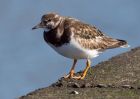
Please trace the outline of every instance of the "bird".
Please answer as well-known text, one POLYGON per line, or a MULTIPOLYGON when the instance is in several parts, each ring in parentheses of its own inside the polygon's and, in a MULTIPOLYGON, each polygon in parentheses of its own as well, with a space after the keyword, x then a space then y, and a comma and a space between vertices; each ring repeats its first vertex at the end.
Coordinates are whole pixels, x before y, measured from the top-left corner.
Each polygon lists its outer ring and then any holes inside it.
POLYGON ((91 65, 91 59, 92 59, 96 57, 101 53, 108 49, 111 49, 121 47, 128 47, 128 45, 127 41, 119 39, 116 39, 106 35, 106 34, 97 28, 93 25, 88 24, 79 20, 79 19, 67 16, 63 16, 59 14, 54 12, 49 12, 51 13, 44 14, 41 19, 41 22, 40 22, 31 29, 35 30, 34 29, 42 28, 44 31, 43 36, 46 43, 59 54, 67 58, 69 58, 73 60, 73 63, 71 68, 69 72, 66 76, 63 77, 66 79, 84 79, 87 73, 87 72, 91 65), (75 75, 75 71, 74 71, 77 61, 81 59, 85 59, 86 60, 86 64, 85 68, 82 72, 81 75, 77 76, 75 75))

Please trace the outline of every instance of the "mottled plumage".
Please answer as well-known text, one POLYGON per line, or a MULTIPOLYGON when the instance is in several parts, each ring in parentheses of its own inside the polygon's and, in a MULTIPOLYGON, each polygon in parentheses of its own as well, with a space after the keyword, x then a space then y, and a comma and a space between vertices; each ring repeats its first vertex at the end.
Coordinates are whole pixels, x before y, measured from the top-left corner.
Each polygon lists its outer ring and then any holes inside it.
POLYGON ((66 76, 66 78, 74 78, 83 79, 85 76, 88 69, 90 65, 90 59, 98 56, 99 53, 105 51, 103 50, 119 47, 128 45, 126 44, 128 43, 124 40, 114 39, 106 35, 94 26, 87 24, 78 20, 74 18, 69 17, 65 17, 55 13, 50 13, 42 16, 41 21, 41 23, 40 23, 34 27, 33 28, 33 29, 42 28, 44 29, 44 39, 55 51, 64 56, 69 58, 74 59, 74 62, 70 72, 69 75, 66 76), (78 77, 73 76, 74 74, 74 68, 76 63, 78 59, 87 59, 87 65, 82 75, 78 77))
POLYGON ((69 18, 67 18, 65 19, 66 23, 64 28, 67 30, 63 33, 73 33, 73 36, 76 41, 83 47, 89 49, 96 49, 103 50, 111 48, 119 47, 127 44, 127 42, 123 40, 114 39, 105 35, 98 29, 94 26, 89 25, 82 22, 76 20, 76 21, 73 19, 69 20, 69 18))

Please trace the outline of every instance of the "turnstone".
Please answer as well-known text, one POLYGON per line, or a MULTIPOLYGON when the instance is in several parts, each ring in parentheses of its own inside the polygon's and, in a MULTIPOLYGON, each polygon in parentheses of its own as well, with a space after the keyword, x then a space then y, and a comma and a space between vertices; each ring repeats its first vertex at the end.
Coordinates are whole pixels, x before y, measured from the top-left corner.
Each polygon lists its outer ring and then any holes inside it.
POLYGON ((41 21, 39 24, 32 28, 32 29, 43 28, 44 30, 44 39, 54 50, 60 54, 65 57, 70 58, 74 60, 73 63, 72 67, 68 75, 65 76, 65 78, 71 78, 80 79, 84 79, 89 68, 91 64, 90 59, 93 58, 97 57, 99 54, 107 49, 110 49, 120 47, 125 47, 127 46, 127 42, 125 40, 115 39, 105 35, 105 34, 95 27, 95 26, 87 24, 76 19, 75 18, 62 16, 58 14, 54 13, 49 13, 42 16, 41 21), (87 60, 86 65, 86 67, 83 72, 81 76, 75 76, 74 73, 74 69, 78 59, 85 59, 87 60))

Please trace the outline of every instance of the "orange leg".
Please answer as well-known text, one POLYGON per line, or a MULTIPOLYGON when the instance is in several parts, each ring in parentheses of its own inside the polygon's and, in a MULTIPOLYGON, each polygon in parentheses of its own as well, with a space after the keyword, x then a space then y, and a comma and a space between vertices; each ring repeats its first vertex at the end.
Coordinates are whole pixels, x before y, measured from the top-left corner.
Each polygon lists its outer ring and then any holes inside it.
POLYGON ((88 70, 90 67, 91 63, 89 59, 88 59, 86 63, 86 67, 83 72, 81 76, 74 77, 72 78, 79 79, 84 79, 86 75, 88 70))
POLYGON ((73 63, 73 65, 71 69, 69 74, 64 77, 65 78, 69 78, 80 79, 84 79, 86 75, 89 68, 90 68, 91 62, 88 58, 86 64, 86 67, 83 72, 81 76, 74 76, 74 69, 77 62, 76 58, 73 63))
POLYGON ((68 75, 64 76, 64 78, 73 78, 74 76, 74 69, 76 65, 77 61, 77 59, 74 59, 72 67, 68 75))
POLYGON ((86 65, 86 68, 84 70, 80 79, 84 79, 86 75, 89 68, 90 68, 91 62, 88 58, 86 65))

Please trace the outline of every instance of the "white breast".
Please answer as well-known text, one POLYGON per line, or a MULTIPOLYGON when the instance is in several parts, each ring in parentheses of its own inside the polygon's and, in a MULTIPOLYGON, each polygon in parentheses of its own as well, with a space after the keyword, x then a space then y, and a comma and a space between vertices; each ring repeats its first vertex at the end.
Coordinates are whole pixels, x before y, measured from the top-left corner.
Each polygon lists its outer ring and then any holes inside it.
POLYGON ((65 44, 59 47, 56 47, 49 43, 48 44, 57 52, 63 56, 68 58, 77 59, 84 59, 97 57, 99 53, 97 50, 92 50, 86 49, 80 46, 80 44, 79 44, 73 39, 71 39, 70 43, 65 44))

